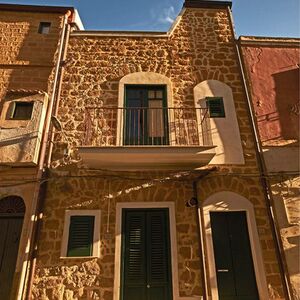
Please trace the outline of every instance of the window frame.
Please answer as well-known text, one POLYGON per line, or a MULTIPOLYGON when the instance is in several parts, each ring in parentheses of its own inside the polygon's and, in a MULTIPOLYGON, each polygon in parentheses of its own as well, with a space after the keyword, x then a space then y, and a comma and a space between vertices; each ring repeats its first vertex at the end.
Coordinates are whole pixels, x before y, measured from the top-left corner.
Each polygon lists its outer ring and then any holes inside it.
POLYGON ((48 22, 42 21, 39 23, 38 32, 39 34, 46 35, 50 33, 50 29, 52 24, 50 23, 52 22, 48 22), (44 29, 47 29, 45 33, 44 30, 44 29))
POLYGON ((152 99, 148 95, 144 94, 147 93, 151 90, 158 91, 162 91, 162 99, 161 97, 162 105, 162 113, 164 122, 163 126, 164 136, 162 137, 150 137, 147 126, 144 132, 146 136, 142 137, 143 143, 135 146, 145 146, 150 145, 155 146, 170 145, 170 141, 169 136, 170 132, 169 125, 170 120, 168 104, 167 88, 167 84, 124 84, 124 104, 123 108, 125 109, 123 115, 123 120, 122 137, 123 135, 122 145, 135 145, 131 143, 126 134, 127 127, 126 116, 126 109, 131 107, 128 104, 128 100, 129 100, 127 95, 128 89, 138 90, 144 93, 142 100, 143 104, 142 108, 147 108, 146 115, 146 120, 145 124, 148 125, 148 115, 147 115, 150 110, 149 103, 152 99))
POLYGON ((11 104, 9 115, 9 116, 8 120, 21 121, 30 121, 32 119, 34 108, 34 101, 13 101, 11 104), (16 111, 18 103, 19 104, 21 103, 30 104, 32 105, 31 109, 31 113, 29 118, 15 118, 14 115, 16 111))
POLYGON ((66 210, 65 212, 64 225, 62 241, 61 250, 61 254, 60 258, 70 259, 91 258, 96 257, 100 257, 100 236, 101 214, 101 210, 66 210), (70 232, 70 221, 72 216, 92 216, 94 217, 94 221, 93 244, 92 255, 86 256, 68 256, 68 244, 70 232))
POLYGON ((226 118, 225 108, 224 101, 223 97, 206 97, 205 99, 206 103, 206 107, 208 108, 210 118, 226 118), (222 106, 220 107, 221 113, 218 115, 211 114, 211 109, 209 103, 217 100, 221 100, 221 102, 222 106))

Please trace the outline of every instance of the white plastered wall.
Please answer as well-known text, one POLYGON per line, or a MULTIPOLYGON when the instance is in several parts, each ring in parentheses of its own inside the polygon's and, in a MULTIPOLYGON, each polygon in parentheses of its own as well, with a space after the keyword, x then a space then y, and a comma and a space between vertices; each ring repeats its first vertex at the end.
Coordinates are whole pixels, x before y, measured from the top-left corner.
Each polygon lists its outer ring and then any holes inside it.
POLYGON ((206 97, 221 97, 223 98, 225 113, 225 118, 210 118, 210 127, 213 145, 217 146, 215 149, 216 153, 215 157, 211 160, 209 164, 244 164, 244 159, 239 128, 236 115, 233 96, 231 88, 226 84, 216 80, 206 80, 194 86, 194 92, 195 108, 206 108, 206 97))
POLYGON ((261 300, 268 300, 268 291, 264 266, 259 238, 255 219, 254 208, 250 201, 238 194, 228 191, 224 191, 213 194, 203 202, 203 214, 205 229, 205 237, 208 257, 209 271, 209 277, 211 289, 212 300, 219 300, 214 256, 212 234, 210 218, 210 212, 219 211, 245 211, 247 216, 247 222, 250 242, 253 262, 259 295, 261 300))

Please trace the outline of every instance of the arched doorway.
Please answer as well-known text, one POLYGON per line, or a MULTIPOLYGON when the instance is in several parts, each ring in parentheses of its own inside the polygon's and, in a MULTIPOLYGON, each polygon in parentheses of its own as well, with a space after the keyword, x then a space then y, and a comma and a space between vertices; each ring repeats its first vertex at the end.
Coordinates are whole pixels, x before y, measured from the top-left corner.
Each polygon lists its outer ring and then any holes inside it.
POLYGON ((17 196, 8 196, 1 199, 0 202, 0 299, 9 300, 12 288, 18 254, 19 243, 22 230, 23 221, 25 212, 25 206, 24 202, 22 198, 17 196))
POLYGON ((268 291, 263 260, 257 228, 253 204, 246 198, 236 193, 229 191, 222 191, 211 195, 203 203, 203 213, 205 229, 205 235, 209 266, 211 292, 213 300, 232 299, 268 299, 268 291), (229 288, 229 280, 234 288, 229 288), (256 292, 256 287, 260 296, 255 296, 256 292), (228 260, 226 261, 222 260, 227 256, 228 260), (228 290, 223 289, 228 287, 228 290))

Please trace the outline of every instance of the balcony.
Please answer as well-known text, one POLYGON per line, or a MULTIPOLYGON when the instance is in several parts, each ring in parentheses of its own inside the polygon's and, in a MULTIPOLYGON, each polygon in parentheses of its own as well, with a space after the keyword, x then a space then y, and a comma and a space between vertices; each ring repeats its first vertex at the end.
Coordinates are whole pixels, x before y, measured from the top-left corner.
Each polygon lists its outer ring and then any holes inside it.
POLYGON ((193 169, 201 167, 209 163, 215 154, 214 147, 212 144, 208 110, 199 108, 177 108, 151 107, 143 108, 129 107, 125 108, 113 107, 97 107, 93 108, 86 108, 84 121, 85 129, 82 145, 78 150, 84 162, 91 167, 115 170, 122 170, 181 169, 193 169))

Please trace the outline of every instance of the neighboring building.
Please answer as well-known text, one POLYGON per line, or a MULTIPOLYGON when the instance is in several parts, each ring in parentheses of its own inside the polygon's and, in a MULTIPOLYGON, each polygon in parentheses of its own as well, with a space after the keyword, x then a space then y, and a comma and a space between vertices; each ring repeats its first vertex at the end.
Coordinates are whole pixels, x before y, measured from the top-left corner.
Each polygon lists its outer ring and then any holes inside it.
POLYGON ((300 94, 299 84, 300 48, 300 40, 288 38, 252 37, 240 37, 239 42, 242 49, 251 95, 264 157, 267 179, 271 188, 275 219, 281 236, 290 283, 291 292, 295 299, 300 299, 300 268, 299 253, 300 229, 299 225, 300 217, 300 188, 299 165, 299 116, 300 108, 299 104, 300 94))
POLYGON ((57 81, 61 50, 67 33, 66 24, 71 24, 79 20, 74 9, 65 7, 46 7, 0 4, 0 300, 21 299, 24 295, 25 282, 28 278, 30 266, 28 262, 32 255, 33 243, 34 223, 41 180, 43 173, 47 135, 54 97, 55 82, 57 81))
POLYGON ((272 232, 272 221, 269 217, 269 207, 264 194, 252 126, 231 21, 230 2, 188 0, 169 32, 125 32, 75 31, 70 34, 68 53, 55 122, 57 129, 50 151, 51 159, 43 209, 44 219, 39 237, 38 254, 32 295, 34 299, 98 299, 105 300, 182 299, 283 299, 287 299, 280 269, 280 258, 276 252, 276 241, 272 232))

